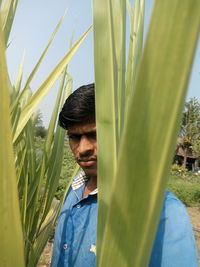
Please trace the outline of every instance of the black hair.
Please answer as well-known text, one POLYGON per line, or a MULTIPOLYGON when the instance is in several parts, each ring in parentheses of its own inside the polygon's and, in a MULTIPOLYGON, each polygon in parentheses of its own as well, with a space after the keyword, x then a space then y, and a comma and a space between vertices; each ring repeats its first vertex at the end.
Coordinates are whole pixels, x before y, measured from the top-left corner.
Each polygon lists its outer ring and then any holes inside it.
POLYGON ((81 86, 76 90, 67 98, 63 107, 59 115, 59 124, 62 128, 67 129, 71 126, 84 122, 96 121, 95 120, 95 96, 94 83, 89 84, 81 86))

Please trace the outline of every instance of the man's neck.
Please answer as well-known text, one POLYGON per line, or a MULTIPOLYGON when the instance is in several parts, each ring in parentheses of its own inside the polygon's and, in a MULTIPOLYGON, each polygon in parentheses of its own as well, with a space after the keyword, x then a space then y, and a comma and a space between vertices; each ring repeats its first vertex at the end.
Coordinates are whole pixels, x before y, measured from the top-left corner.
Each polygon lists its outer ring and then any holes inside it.
POLYGON ((83 193, 83 197, 87 195, 93 191, 97 188, 97 177, 89 177, 87 182, 83 193))

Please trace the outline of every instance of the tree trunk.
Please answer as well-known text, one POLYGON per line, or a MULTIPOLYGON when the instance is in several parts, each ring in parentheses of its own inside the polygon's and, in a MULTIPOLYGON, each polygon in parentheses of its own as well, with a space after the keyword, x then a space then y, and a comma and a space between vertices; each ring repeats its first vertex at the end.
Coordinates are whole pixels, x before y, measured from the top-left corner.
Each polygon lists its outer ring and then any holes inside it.
POLYGON ((187 148, 184 148, 184 158, 182 166, 185 168, 186 168, 187 156, 187 148))

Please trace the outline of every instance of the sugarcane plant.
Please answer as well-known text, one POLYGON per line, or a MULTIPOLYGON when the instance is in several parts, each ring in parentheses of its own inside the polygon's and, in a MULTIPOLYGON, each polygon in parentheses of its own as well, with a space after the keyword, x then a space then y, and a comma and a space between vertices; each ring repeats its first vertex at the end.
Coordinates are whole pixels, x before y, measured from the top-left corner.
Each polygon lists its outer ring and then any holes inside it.
POLYGON ((58 127, 58 114, 65 100, 72 90, 72 79, 67 70, 67 66, 70 60, 88 33, 89 28, 76 43, 72 45, 66 55, 59 62, 37 90, 33 94, 30 84, 39 68, 40 65, 64 18, 63 16, 56 27, 48 43, 35 66, 23 86, 22 84, 23 68, 23 59, 17 76, 15 83, 11 83, 7 69, 5 55, 5 51, 8 46, 9 36, 17 7, 18 1, 7 0, 1 3, 0 40, 0 76, 2 89, 0 98, 1 104, 0 112, 2 120, 2 126, 0 131, 1 153, 0 167, 1 177, 0 207, 1 217, 1 228, 0 232, 1 242, 0 266, 27 266, 32 267, 36 265, 54 226, 62 201, 56 201, 55 194, 59 180, 62 166, 65 132, 62 128, 58 127), (46 137, 43 146, 38 149, 36 145, 35 134, 35 125, 38 115, 35 110, 43 98, 51 88, 58 78, 60 78, 60 85, 58 90, 56 102, 53 110, 46 137))
MULTIPOLYGON (((147 266, 160 212, 178 128, 199 29, 200 1, 170 0, 166 1, 156 0, 147 38, 143 48, 144 0, 134 0, 134 9, 130 3, 123 0, 93 0, 94 22, 94 43, 97 127, 98 147, 98 199, 99 203, 97 245, 97 266, 147 266), (127 8, 129 13, 131 22, 128 58, 126 63, 126 24, 127 8)), ((0 0, 1 11, 0 32, 0 113, 2 120, 0 131, 0 145, 1 149, 0 162, 0 209, 1 219, 0 236, 1 240, 0 259, 0 266, 36 266, 37 262, 54 224, 60 205, 54 198, 61 167, 64 137, 64 131, 57 127, 57 114, 71 87, 71 78, 67 71, 67 65, 79 46, 86 36, 88 31, 72 46, 68 52, 34 93, 31 89, 31 83, 61 22, 60 21, 45 49, 27 80, 22 87, 23 62, 22 62, 15 84, 11 84, 6 64, 5 51, 9 43, 9 37, 17 6, 18 0, 0 0), (34 138, 35 110, 42 99, 60 76, 62 76, 56 102, 43 150, 37 151, 34 138)))
POLYGON ((200 1, 176 0, 156 0, 147 37, 143 48, 144 0, 134 0, 134 9, 128 1, 118 0, 103 1, 93 0, 95 77, 96 95, 96 111, 98 150, 98 221, 97 244, 97 266, 108 267, 112 266, 129 267, 148 266, 149 259, 155 235, 166 186, 179 126, 180 119, 199 31, 200 21, 200 1), (126 7, 129 11, 131 23, 128 59, 126 64, 126 7))

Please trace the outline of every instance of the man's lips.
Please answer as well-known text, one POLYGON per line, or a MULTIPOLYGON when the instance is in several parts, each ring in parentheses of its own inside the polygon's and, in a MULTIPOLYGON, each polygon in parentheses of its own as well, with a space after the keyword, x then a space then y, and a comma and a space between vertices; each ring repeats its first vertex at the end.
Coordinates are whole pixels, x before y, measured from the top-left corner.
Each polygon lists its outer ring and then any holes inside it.
POLYGON ((85 167, 94 165, 96 163, 96 159, 86 159, 88 160, 82 159, 84 160, 80 159, 79 158, 78 162, 81 166, 85 167))

